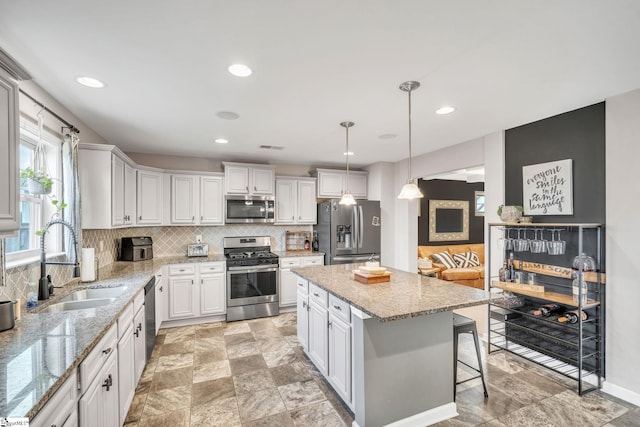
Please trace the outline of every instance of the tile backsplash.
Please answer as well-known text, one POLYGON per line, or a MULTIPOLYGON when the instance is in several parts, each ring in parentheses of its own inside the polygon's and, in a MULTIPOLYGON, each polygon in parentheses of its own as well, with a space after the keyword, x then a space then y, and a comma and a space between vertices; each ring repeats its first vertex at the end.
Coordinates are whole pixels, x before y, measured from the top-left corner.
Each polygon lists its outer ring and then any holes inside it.
POLYGON ((231 224, 217 227, 207 226, 188 226, 180 227, 176 226, 142 227, 107 230, 95 230, 87 229, 83 230, 83 247, 95 247, 97 257, 101 266, 108 265, 117 259, 119 242, 122 237, 143 236, 148 236, 152 238, 153 244, 154 257, 186 255, 187 245, 196 242, 196 235, 202 235, 202 242, 208 244, 210 253, 223 253, 223 237, 248 236, 271 236, 271 247, 273 251, 282 251, 286 250, 285 237, 286 231, 312 231, 312 226, 292 226, 257 224, 231 224))
MULTIPOLYGON (((276 251, 282 251, 286 250, 285 239, 285 231, 312 231, 312 226, 291 226, 256 224, 231 224, 223 226, 186 226, 182 227, 174 226, 142 227, 107 230, 84 229, 82 233, 83 247, 93 247, 100 266, 105 266, 117 260, 119 242, 122 237, 141 236, 150 236, 153 240, 154 257, 186 255, 187 245, 196 242, 196 235, 201 235, 203 243, 209 244, 209 253, 223 253, 223 237, 246 236, 271 236, 271 250, 276 251)), ((40 265, 38 261, 6 270, 6 281, 5 286, 0 286, 0 300, 14 299, 21 298, 24 304, 30 282, 37 285, 40 275, 40 265)), ((51 274, 53 283, 57 285, 65 283, 71 279, 71 266, 47 265, 47 274, 51 274)))

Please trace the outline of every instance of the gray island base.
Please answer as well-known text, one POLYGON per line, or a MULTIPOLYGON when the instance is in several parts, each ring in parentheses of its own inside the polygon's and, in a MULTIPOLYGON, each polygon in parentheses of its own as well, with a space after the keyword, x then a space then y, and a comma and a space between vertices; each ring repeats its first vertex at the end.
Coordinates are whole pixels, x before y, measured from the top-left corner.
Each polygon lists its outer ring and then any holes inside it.
POLYGON ((488 303, 490 294, 484 291, 428 277, 393 269, 390 283, 364 284, 353 280, 353 270, 358 268, 358 264, 350 264, 293 269, 299 278, 298 285, 299 336, 306 353, 355 414, 354 427, 403 426, 420 427, 436 423, 458 415, 453 398, 453 310, 488 303), (320 328, 311 320, 318 309, 317 297, 322 297, 323 290, 327 292, 329 316, 327 323, 330 329, 337 324, 330 311, 347 302, 350 309, 350 349, 349 354, 351 387, 344 387, 342 382, 336 380, 341 372, 340 357, 333 355, 331 345, 336 341, 329 332, 329 345, 324 348, 318 345, 320 328), (300 318, 306 306, 312 314, 308 319, 300 318), (327 363, 322 363, 322 351, 328 352, 327 363), (308 285, 309 298, 305 300, 304 285, 308 285), (309 332, 307 340, 300 328, 308 328, 309 332), (334 372, 330 362, 335 360, 338 373, 334 372))

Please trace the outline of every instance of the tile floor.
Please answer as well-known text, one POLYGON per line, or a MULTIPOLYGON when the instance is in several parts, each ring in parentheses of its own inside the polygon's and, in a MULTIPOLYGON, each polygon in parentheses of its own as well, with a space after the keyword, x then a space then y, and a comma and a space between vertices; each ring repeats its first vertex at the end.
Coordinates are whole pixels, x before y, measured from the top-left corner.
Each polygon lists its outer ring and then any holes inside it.
MULTIPOLYGON (((277 317, 229 323, 214 323, 161 330, 150 361, 143 374, 127 417, 125 427, 275 426, 351 426, 353 417, 302 351, 296 340, 296 313, 285 313, 277 317)), ((598 392, 579 397, 572 381, 515 356, 500 352, 483 357, 490 398, 484 401, 480 380, 474 380, 458 386, 457 405, 460 416, 437 425, 449 426, 640 426, 640 408, 598 392)), ((462 334, 460 345, 462 359, 471 361, 475 355, 470 335, 462 334)), ((460 379, 470 373, 460 369, 460 379)))

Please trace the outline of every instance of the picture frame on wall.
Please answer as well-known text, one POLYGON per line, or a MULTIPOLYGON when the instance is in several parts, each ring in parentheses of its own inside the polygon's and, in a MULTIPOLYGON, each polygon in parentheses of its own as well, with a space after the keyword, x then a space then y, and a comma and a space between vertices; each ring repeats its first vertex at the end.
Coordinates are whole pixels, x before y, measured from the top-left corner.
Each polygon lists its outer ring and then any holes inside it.
POLYGON ((573 215, 573 159, 568 159, 531 165, 522 167, 523 181, 523 206, 525 215, 573 215))
POLYGON ((429 241, 435 242, 450 241, 463 241, 469 239, 469 201, 445 200, 437 200, 429 199, 429 241))

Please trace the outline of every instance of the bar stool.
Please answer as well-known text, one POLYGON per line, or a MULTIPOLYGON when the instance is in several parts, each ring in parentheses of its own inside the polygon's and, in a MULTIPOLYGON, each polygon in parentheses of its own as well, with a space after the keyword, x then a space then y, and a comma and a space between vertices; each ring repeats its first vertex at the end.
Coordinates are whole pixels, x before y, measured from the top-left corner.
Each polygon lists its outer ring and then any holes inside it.
POLYGON ((484 394, 485 398, 488 398, 488 394, 483 371, 481 357, 479 342, 475 320, 469 318, 455 313, 453 313, 454 339, 454 402, 456 397, 456 391, 457 385, 474 379, 481 378, 484 390, 484 394), (478 368, 471 366, 463 361, 458 359, 458 336, 462 333, 471 333, 474 339, 478 364, 478 368), (462 381, 457 381, 457 372, 458 362, 459 362, 476 371, 479 375, 467 379, 462 381))

